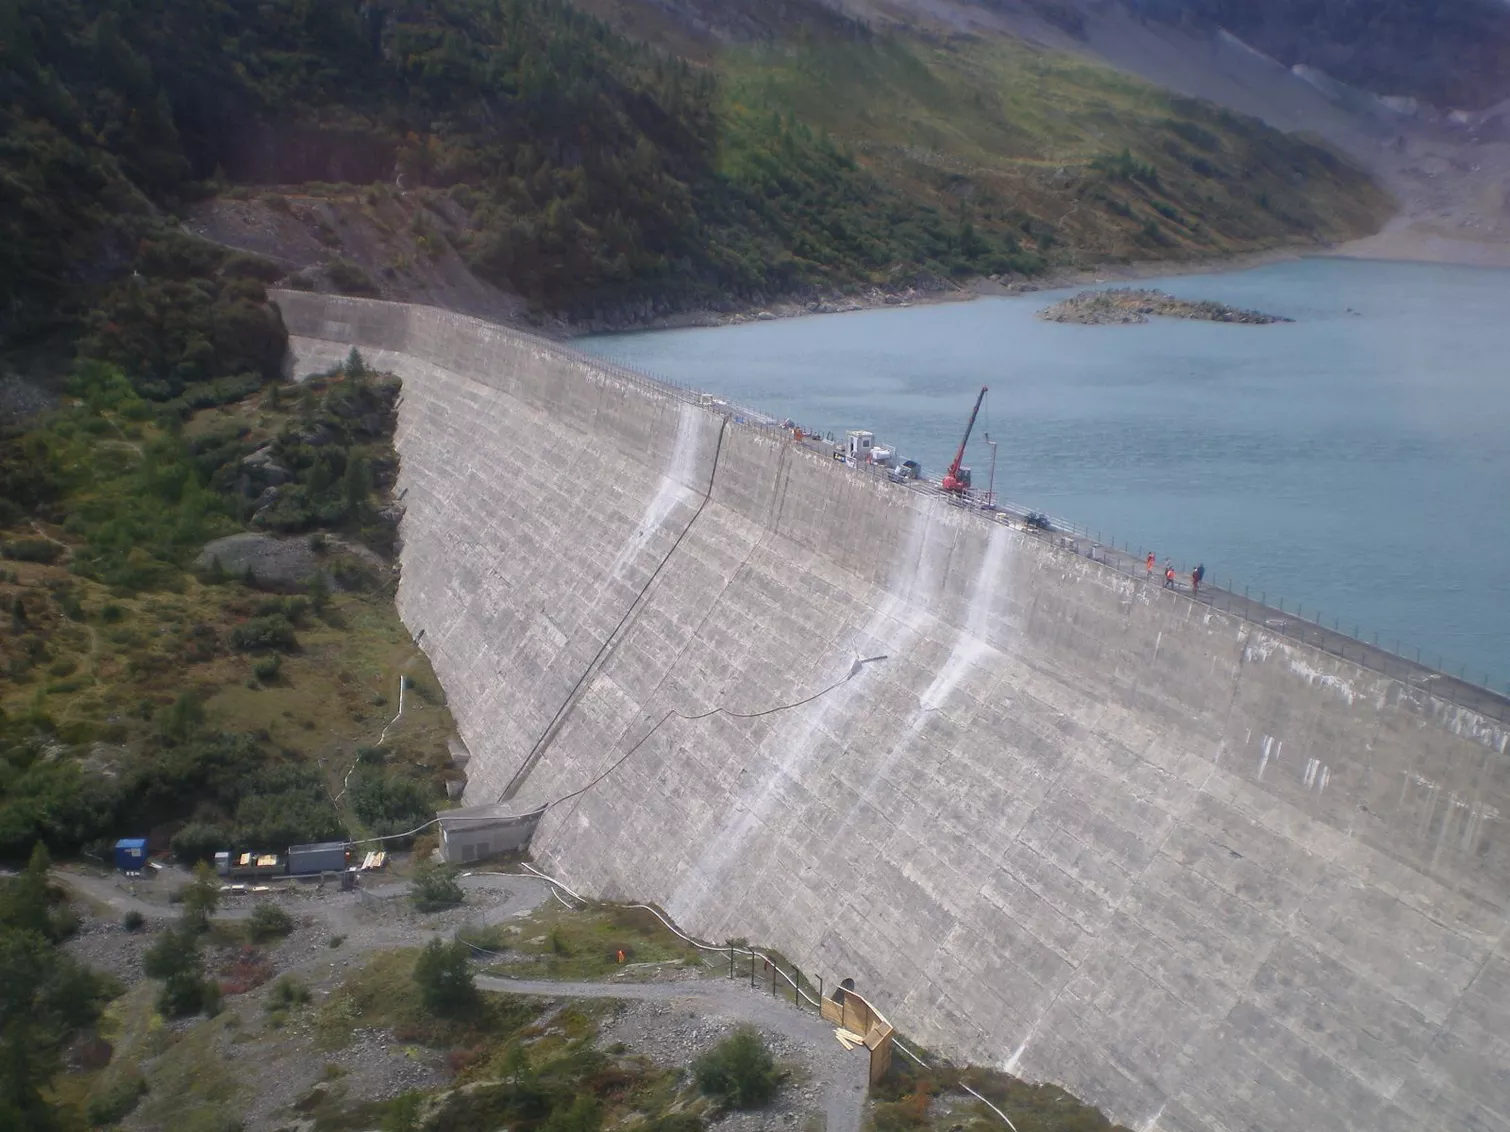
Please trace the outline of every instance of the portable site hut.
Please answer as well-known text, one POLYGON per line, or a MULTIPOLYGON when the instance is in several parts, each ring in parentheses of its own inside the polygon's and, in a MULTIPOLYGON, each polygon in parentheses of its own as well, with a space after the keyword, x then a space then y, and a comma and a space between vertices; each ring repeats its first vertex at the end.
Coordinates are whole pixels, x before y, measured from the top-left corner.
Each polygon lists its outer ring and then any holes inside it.
POLYGON ((440 827, 440 847, 442 860, 449 863, 468 863, 496 855, 521 849, 528 845, 544 809, 522 814, 512 813, 501 805, 489 803, 442 812, 437 815, 440 827))
POLYGON ((136 872, 144 869, 147 858, 147 842, 145 838, 123 838, 116 842, 114 850, 114 861, 118 870, 126 872, 136 872))
POLYGON ((292 875, 306 875, 323 872, 343 872, 347 866, 347 844, 342 841, 293 845, 288 852, 288 872, 292 875))

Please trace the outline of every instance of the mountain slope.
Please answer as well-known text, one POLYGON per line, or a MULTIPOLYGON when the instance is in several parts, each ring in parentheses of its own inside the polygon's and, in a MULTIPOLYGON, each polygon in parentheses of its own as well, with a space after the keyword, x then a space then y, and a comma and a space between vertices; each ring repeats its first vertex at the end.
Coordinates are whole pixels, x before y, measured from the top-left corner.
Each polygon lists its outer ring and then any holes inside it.
POLYGON ((723 49, 714 61, 726 100, 795 115, 852 145, 878 176, 944 208, 969 208, 977 228, 1012 221, 1035 236, 1046 255, 1059 262, 1187 258, 1250 250, 1283 242, 1319 242, 1369 230, 1381 219, 1385 200, 1356 169, 1313 140, 1282 135, 1259 123, 1088 63, 1011 40, 964 36, 933 39, 899 31, 845 41, 814 31, 794 42, 756 43, 723 49))
POLYGON ((1286 65, 1303 64, 1321 69, 1340 80, 1382 95, 1416 97, 1441 108, 1480 109, 1510 96, 1510 6, 1499 0, 1268 0, 1260 5, 1247 0, 1130 0, 1130 8, 1158 19, 1222 27, 1286 65))
POLYGON ((104 14, 80 0, 8 0, 0 19, 9 63, 1 160, 14 228, 5 295, 12 336, 50 323, 53 311, 85 308, 125 269, 144 270, 134 251, 143 233, 206 191, 305 183, 331 210, 310 220, 326 266, 318 282, 402 295, 420 260, 456 262, 538 307, 586 317, 647 302, 666 308, 985 274, 1034 274, 1049 263, 1203 255, 1352 237, 1377 225, 1387 203, 1362 174, 1317 146, 1093 67, 1018 44, 875 31, 810 0, 662 8, 623 6, 604 14, 665 33, 653 48, 558 0, 276 0, 120 1, 104 14), (365 223, 361 273, 336 262, 348 218, 365 223), (732 46, 704 31, 733 21, 732 46))

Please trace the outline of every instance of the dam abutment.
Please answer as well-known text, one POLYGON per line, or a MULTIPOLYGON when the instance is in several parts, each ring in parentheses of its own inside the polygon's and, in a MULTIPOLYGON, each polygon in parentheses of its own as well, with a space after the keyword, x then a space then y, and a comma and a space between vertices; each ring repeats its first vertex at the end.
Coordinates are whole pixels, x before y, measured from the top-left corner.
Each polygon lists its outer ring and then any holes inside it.
POLYGON ((399 611, 430 657, 470 752, 466 801, 491 802, 512 784, 527 809, 601 782, 545 814, 533 852, 577 890, 656 902, 703 939, 759 938, 831 981, 849 975, 903 1029, 940 1051, 1063 1085, 1127 1125, 1160 1129, 1510 1127, 1510 838, 1510 756, 1504 724, 1429 693, 919 492, 853 471, 721 409, 527 336, 439 310, 299 293, 278 295, 302 372, 340 360, 351 346, 406 380, 397 437, 405 508, 399 611))

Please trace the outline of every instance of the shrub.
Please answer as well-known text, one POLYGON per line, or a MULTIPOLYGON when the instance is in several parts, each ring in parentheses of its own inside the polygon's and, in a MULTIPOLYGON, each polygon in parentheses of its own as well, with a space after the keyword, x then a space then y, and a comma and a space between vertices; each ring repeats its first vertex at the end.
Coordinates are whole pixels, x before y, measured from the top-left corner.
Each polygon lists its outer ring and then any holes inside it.
POLYGON ((351 805, 358 818, 369 827, 381 827, 386 831, 404 831, 419 824, 434 811, 434 803, 429 794, 421 785, 411 779, 387 773, 370 765, 370 760, 359 753, 359 768, 351 777, 348 790, 351 805))
POLYGON ((221 269, 221 274, 228 279, 254 279, 264 283, 273 283, 285 274, 285 269, 276 263, 250 253, 236 253, 227 258, 221 269))
POLYGON ((762 1106, 771 1100, 777 1089, 780 1077, 771 1054, 760 1034, 752 1028, 743 1028, 699 1058, 694 1066, 694 1075, 699 1089, 728 1108, 748 1109, 762 1106))
POLYGON ((256 678, 264 683, 269 683, 278 678, 281 668, 282 658, 279 654, 256 661, 253 666, 253 671, 256 678))
POLYGON ((86 1113, 89 1123, 96 1127, 118 1123, 135 1109, 140 1099, 149 1090, 146 1081, 137 1071, 131 1071, 88 1102, 86 1113))
POLYGON ((569 1104, 556 1107, 543 1127, 542 1132, 597 1132, 602 1126, 603 1118, 601 1105, 597 1098, 580 1092, 569 1104))
POLYGON ((260 949, 251 945, 243 945, 234 955, 219 968, 220 980, 214 984, 217 996, 244 994, 268 981, 273 973, 273 966, 260 949))
POLYGON ((143 970, 149 977, 163 980, 164 984, 157 1003, 160 1012, 170 1017, 180 1017, 216 1007, 218 1003, 218 990, 202 977, 198 934, 190 924, 179 924, 161 933, 143 955, 143 970))
POLYGON ((145 925, 145 917, 140 911, 132 909, 126 913, 122 921, 122 926, 126 931, 135 933, 142 930, 145 925))
POLYGON ((56 543, 45 539, 18 539, 4 542, 3 549, 5 557, 20 561, 47 564, 55 563, 64 552, 64 548, 56 543))
POLYGON ((435 1013, 454 1017, 467 1012, 476 1003, 476 992, 469 960, 469 949, 460 942, 444 943, 438 939, 431 939, 414 965, 414 979, 425 1007, 435 1013))
POLYGON ((182 693, 159 715, 158 728, 160 736, 173 743, 183 743, 194 737, 206 720, 203 706, 196 696, 190 693, 182 693))
POLYGON ((464 893, 452 874, 449 870, 427 865, 420 868, 413 879, 410 896, 411 903, 419 912, 431 912, 461 905, 464 900, 464 893))
POLYGON ((291 916, 279 906, 272 904, 261 904, 254 909, 249 919, 248 928, 249 937, 255 942, 261 943, 284 937, 292 932, 294 924, 291 916))
POLYGON ((293 624, 283 614, 271 614, 255 617, 232 630, 231 641, 233 647, 243 652, 272 651, 290 652, 297 648, 297 640, 293 624))
POLYGON ((373 294, 378 293, 378 288, 368 273, 360 266, 348 260, 336 259, 327 267, 327 275, 334 287, 343 292, 360 295, 373 294))
POLYGON ((183 919, 186 928, 195 931, 205 931, 208 927, 210 919, 218 907, 220 898, 220 881, 209 864, 202 861, 195 868, 195 879, 182 889, 183 919))
POLYGON ((308 988, 294 977, 285 975, 275 983, 264 1007, 271 1012, 307 1004, 310 1000, 311 994, 308 988))
POLYGON ((229 835, 220 827, 209 822, 195 821, 187 824, 174 835, 170 843, 173 854, 180 863, 190 865, 212 858, 214 853, 229 846, 229 835))

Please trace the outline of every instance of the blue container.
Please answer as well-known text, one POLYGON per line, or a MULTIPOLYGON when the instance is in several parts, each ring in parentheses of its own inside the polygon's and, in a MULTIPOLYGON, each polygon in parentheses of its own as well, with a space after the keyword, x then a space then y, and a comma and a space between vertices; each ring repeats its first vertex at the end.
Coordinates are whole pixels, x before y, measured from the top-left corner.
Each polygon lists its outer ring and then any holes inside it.
POLYGON ((147 859, 147 841, 143 838, 123 838, 116 843, 114 853, 116 866, 119 870, 133 872, 143 870, 147 859))

